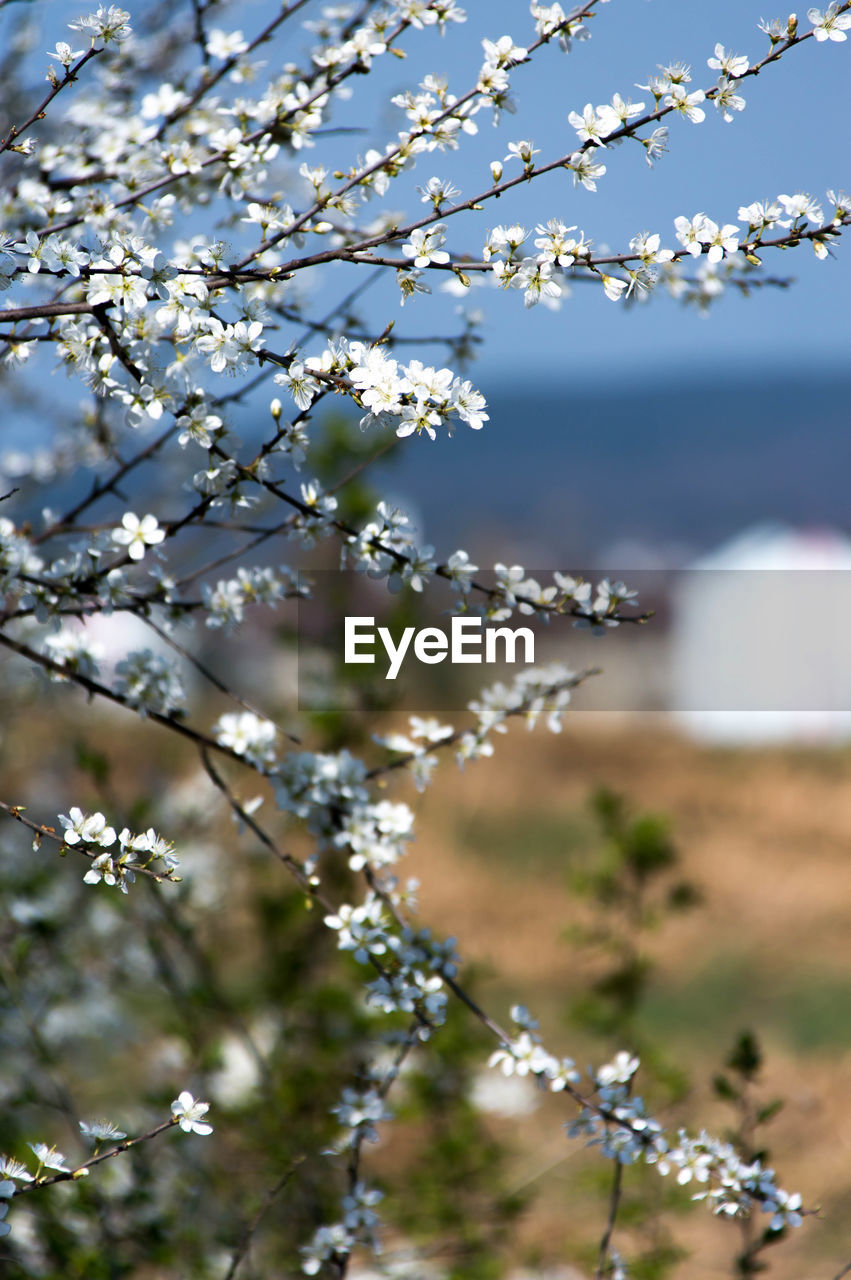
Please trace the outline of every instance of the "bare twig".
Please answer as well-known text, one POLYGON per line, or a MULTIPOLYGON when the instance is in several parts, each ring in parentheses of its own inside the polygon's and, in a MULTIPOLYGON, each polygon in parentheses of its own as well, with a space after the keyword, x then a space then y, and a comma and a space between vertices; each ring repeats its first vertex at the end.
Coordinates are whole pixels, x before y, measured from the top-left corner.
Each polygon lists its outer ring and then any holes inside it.
POLYGON ((295 1158, 282 1176, 266 1193, 260 1206, 247 1226, 233 1255, 223 1280, 233 1280, 238 1270, 248 1253, 254 1237, 264 1218, 275 1201, 291 1180, 299 1166, 307 1157, 300 1155, 295 1158))

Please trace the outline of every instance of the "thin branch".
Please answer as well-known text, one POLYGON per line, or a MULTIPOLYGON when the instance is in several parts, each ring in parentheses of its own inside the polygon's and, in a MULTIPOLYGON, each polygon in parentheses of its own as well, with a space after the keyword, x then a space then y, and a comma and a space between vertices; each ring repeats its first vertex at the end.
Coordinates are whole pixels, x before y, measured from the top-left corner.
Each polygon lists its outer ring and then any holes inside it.
POLYGON ((210 55, 207 46, 207 37, 204 27, 203 20, 206 6, 203 5, 202 0, 190 0, 193 12, 194 40, 199 50, 202 64, 206 71, 209 65, 210 55))
POLYGON ((277 28, 306 4, 309 0, 297 0, 282 9, 240 53, 231 55, 211 74, 208 69, 208 57, 198 0, 193 0, 196 24, 196 41, 201 49, 205 68, 205 72, 198 87, 187 100, 165 117, 155 136, 155 140, 161 140, 170 126, 187 115, 210 91, 219 82, 231 72, 240 60, 250 54, 261 44, 269 40, 277 28))
POLYGON ((278 724, 234 691, 223 681, 204 663, 181 644, 167 631, 162 628, 150 617, 139 611, 135 616, 139 617, 158 637, 194 667, 202 677, 242 708, 261 719, 269 721, 285 739, 296 745, 301 745, 301 739, 278 724))
MULTIPOLYGON (((323 75, 321 88, 305 99, 299 99, 298 106, 289 111, 281 113, 241 139, 242 145, 249 145, 260 140, 285 124, 288 118, 297 112, 305 111, 318 99, 325 96, 351 76, 361 72, 363 64, 358 56, 348 67, 330 76, 323 75)), ((135 205, 147 196, 181 181, 187 174, 170 172, 115 203, 115 207, 119 209, 135 205)), ((76 216, 63 222, 53 223, 39 231, 40 236, 69 229, 83 221, 82 216, 76 216)), ((228 159, 228 150, 219 150, 201 162, 200 169, 206 169, 228 159)), ((384 38, 388 47, 411 25, 406 19, 384 38)), ((86 178, 87 182, 112 180, 114 176, 106 171, 86 178)), ((75 186, 80 185, 78 179, 64 179, 64 184, 75 186)), ((315 75, 311 79, 314 83, 320 76, 315 75)), ((368 0, 367 9, 375 0, 368 0)))
MULTIPOLYGON (((69 668, 0 631, 0 644, 61 679, 75 683, 89 693, 103 698, 138 714, 138 710, 128 697, 113 690, 90 677, 69 668)), ((213 750, 245 766, 248 762, 242 756, 200 731, 193 728, 175 716, 147 710, 146 718, 171 730, 193 742, 197 746, 213 750)))
MULTIPOLYGON (((79 844, 68 845, 53 826, 37 823, 24 816, 24 806, 10 804, 0 799, 0 810, 23 825, 35 834, 38 840, 47 839, 59 845, 63 854, 71 851, 92 861, 105 852, 103 847, 97 847, 97 853, 79 844)), ((175 882, 181 878, 164 872, 156 872, 142 864, 131 861, 126 864, 126 871, 143 875, 158 883, 168 880, 175 882)))
POLYGON ((608 1270, 610 1245, 621 1201, 623 1178, 623 1164, 619 1159, 615 1159, 609 1201, 609 1208, 607 1220, 600 1244, 597 1264, 595 1272, 595 1280, 604 1280, 608 1270))
MULTIPOLYGON (((436 754, 454 746, 470 731, 466 728, 462 728, 434 742, 430 742, 419 752, 403 753, 387 764, 375 767, 368 771, 365 776, 369 780, 384 776, 406 767, 414 761, 425 756, 436 754)), ((561 691, 575 689, 587 679, 601 674, 601 668, 589 668, 579 673, 548 687, 537 696, 550 697, 561 691)), ((524 701, 518 707, 507 711, 506 716, 512 718, 525 715, 529 709, 529 703, 524 701)))
POLYGON ((26 121, 19 125, 13 125, 6 136, 0 142, 0 153, 17 147, 19 140, 30 127, 37 121, 43 119, 47 108, 59 93, 69 84, 76 80, 78 73, 87 62, 104 52, 104 48, 98 48, 92 47, 71 67, 67 70, 63 79, 55 84, 47 95, 26 121))
POLYGON ((54 1175, 41 1177, 34 1181, 16 1187, 10 1198, 19 1197, 58 1183, 68 1181, 77 1181, 86 1176, 91 1168, 107 1160, 111 1159, 140 1144, 146 1142, 175 1127, 178 1123, 178 1117, 172 1117, 167 1121, 139 1136, 123 1140, 108 1150, 95 1154, 89 1159, 70 1170, 57 1171, 54 1175))
POLYGON ((157 453, 160 449, 176 432, 178 426, 174 423, 131 459, 126 462, 121 462, 117 470, 107 480, 94 482, 88 495, 77 503, 40 534, 33 538, 34 545, 43 542, 68 526, 73 525, 79 515, 100 498, 110 492, 115 492, 119 484, 137 467, 157 453))
POLYGON ((68 315, 92 314, 94 309, 92 305, 86 302, 54 302, 37 305, 0 309, 0 322, 15 322, 29 320, 46 319, 68 315))
POLYGON ((247 1255, 254 1237, 264 1218, 275 1201, 291 1180, 300 1164, 307 1158, 300 1154, 292 1162, 284 1174, 272 1187, 268 1189, 260 1206, 247 1226, 231 1260, 228 1270, 223 1280, 233 1280, 241 1264, 247 1255))
MULTIPOLYGON (((316 200, 312 206, 281 231, 262 241, 260 246, 238 262, 235 268, 242 269, 268 249, 298 233, 309 221, 366 179, 384 169, 401 155, 401 144, 383 153, 381 158, 356 171, 331 194, 316 200)), ((405 136, 409 140, 414 140, 425 135, 451 116, 455 116, 467 103, 473 101, 480 92, 475 85, 459 97, 453 98, 452 103, 430 120, 428 128, 414 128, 405 136)), ((591 13, 598 0, 590 0, 568 14, 560 27, 565 29, 572 23, 591 13)), ((546 36, 541 36, 528 47, 527 56, 520 65, 531 63, 531 55, 553 38, 558 32, 554 31, 546 36)), ((359 247, 364 248, 387 242, 387 232, 363 243, 359 247)), ((443 216, 436 212, 412 226, 426 225, 443 216)), ((294 269, 291 264, 283 264, 280 269, 282 274, 294 269)), ((475 201, 468 201, 453 210, 473 207, 475 201)), ((524 180, 522 176, 506 186, 513 186, 524 180)), ((404 233, 395 231, 393 238, 404 233)))
MULTIPOLYGON (((329 914, 335 914, 336 908, 323 896, 316 878, 307 876, 299 862, 279 848, 276 842, 233 795, 224 779, 217 772, 205 752, 201 752, 202 760, 209 775, 234 812, 256 837, 293 875, 300 887, 329 914)), ((435 970, 447 987, 474 1015, 481 1024, 505 1047, 513 1043, 510 1033, 486 1013, 455 977, 448 973, 441 963, 435 970)), ((646 1139, 646 1129, 634 1125, 629 1119, 620 1117, 609 1108, 584 1095, 567 1080, 562 1091, 581 1107, 620 1129, 626 1129, 640 1141, 646 1139)), ((401 927, 404 923, 398 909, 370 872, 366 872, 367 883, 374 888, 401 927)), ((415 1015, 420 1025, 434 1032, 438 1027, 426 1011, 415 1009, 415 1015)), ((367 959, 379 975, 387 975, 387 969, 377 956, 370 954, 367 959)))

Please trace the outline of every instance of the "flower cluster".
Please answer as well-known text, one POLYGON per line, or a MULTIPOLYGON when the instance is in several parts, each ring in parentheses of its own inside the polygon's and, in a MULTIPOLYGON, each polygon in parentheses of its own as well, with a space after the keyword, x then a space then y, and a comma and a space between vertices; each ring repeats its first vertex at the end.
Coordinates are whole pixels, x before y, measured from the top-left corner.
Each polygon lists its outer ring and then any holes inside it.
POLYGON ((150 712, 166 715, 172 715, 183 710, 186 702, 186 693, 181 679, 162 655, 154 654, 149 648, 132 652, 116 666, 116 677, 115 692, 143 716, 150 712))
POLYGON ((335 844, 350 851, 349 866, 356 871, 368 866, 375 870, 394 864, 403 855, 405 844, 413 838, 413 814, 406 804, 387 801, 370 804, 359 804, 347 812, 342 821, 342 827, 335 837, 335 844))
MULTIPOLYGON (((5 1155, 0 1155, 0 1200, 7 1201, 20 1194, 16 1182, 24 1186, 55 1181, 54 1175, 69 1176, 76 1180, 89 1174, 89 1168, 84 1164, 75 1169, 68 1162, 68 1158, 54 1147, 42 1142, 27 1142, 28 1147, 37 1160, 35 1172, 31 1172, 25 1163, 5 1155)), ((125 1143, 128 1134, 110 1120, 95 1120, 90 1122, 78 1121, 81 1136, 94 1146, 92 1160, 103 1157, 99 1152, 103 1144, 109 1144, 113 1149, 105 1155, 114 1155, 126 1148, 155 1136, 168 1126, 163 1126, 125 1143)), ((189 1091, 184 1091, 171 1103, 171 1120, 185 1132, 207 1135, 213 1132, 212 1126, 203 1119, 209 1109, 209 1104, 195 1099, 189 1091)), ((10 1224, 0 1221, 0 1237, 8 1235, 11 1229, 10 1224)), ((7 1202, 0 1205, 0 1219, 4 1218, 8 1208, 7 1202)))
POLYGON ((129 24, 130 13, 116 6, 111 4, 108 8, 101 6, 94 12, 68 24, 70 29, 90 34, 93 41, 102 40, 106 43, 112 42, 121 43, 130 37, 132 30, 129 24))
POLYGON ((374 741, 390 751, 409 757, 408 766, 417 790, 422 792, 426 788, 438 763, 436 748, 454 736, 452 725, 446 725, 431 717, 424 719, 413 714, 409 719, 409 730, 407 734, 395 733, 374 736, 374 741))
POLYGON ((405 365, 390 356, 382 346, 342 339, 331 343, 322 355, 291 366, 286 375, 278 375, 276 380, 288 386, 298 406, 306 409, 322 381, 344 387, 367 413, 361 423, 362 427, 392 422, 399 437, 425 432, 433 441, 440 427, 452 433, 456 419, 476 430, 487 420, 484 398, 467 381, 455 376, 450 369, 428 367, 416 360, 405 365))
POLYGON ((437 568, 433 547, 417 547, 414 537, 415 531, 407 514, 400 509, 381 501, 377 505, 375 518, 369 521, 357 535, 350 535, 342 550, 341 563, 343 568, 350 567, 373 578, 388 578, 391 590, 395 590, 404 582, 408 582, 414 590, 420 591, 437 568))
POLYGON ((226 713, 221 716, 214 727, 215 739, 223 746, 243 757, 261 771, 275 763, 277 730, 274 724, 249 711, 234 713, 226 713))
POLYGON ((569 1137, 586 1137, 588 1145, 598 1147, 603 1155, 625 1165, 643 1161, 665 1175, 675 1170, 679 1185, 694 1181, 704 1188, 694 1193, 695 1200, 706 1200, 717 1214, 746 1217, 754 1206, 771 1216, 770 1229, 777 1232, 785 1226, 800 1226, 803 1217, 801 1196, 776 1187, 775 1172, 758 1161, 744 1161, 729 1142, 719 1141, 704 1132, 694 1139, 681 1129, 676 1143, 669 1144, 658 1121, 648 1115, 642 1099, 630 1091, 640 1060, 624 1051, 591 1073, 596 1096, 584 1100, 573 1088, 581 1079, 571 1059, 558 1059, 542 1047, 534 1020, 523 1007, 514 1006, 511 1017, 521 1030, 516 1039, 506 1040, 488 1062, 507 1076, 532 1076, 544 1088, 557 1092, 568 1089, 580 1100, 577 1117, 566 1125, 569 1137))
POLYGON ((118 835, 102 813, 85 814, 79 807, 72 807, 68 816, 59 815, 64 831, 64 844, 88 854, 92 865, 83 878, 85 883, 92 885, 100 883, 119 887, 122 893, 127 893, 129 884, 134 882, 138 871, 149 871, 160 878, 174 880, 178 879, 175 873, 179 863, 173 852, 173 845, 151 828, 135 835, 125 826, 118 835))
POLYGON ((361 1141, 365 1141, 373 1143, 378 1141, 377 1125, 392 1118, 392 1113, 387 1107, 382 1096, 374 1086, 363 1090, 345 1087, 341 1099, 332 1109, 345 1131, 345 1145, 352 1145, 361 1141))
POLYGON ((202 588, 206 616, 205 625, 211 628, 234 628, 244 620, 246 608, 251 605, 261 604, 274 608, 280 600, 293 596, 304 596, 310 591, 305 582, 299 582, 297 574, 286 566, 280 566, 277 571, 269 567, 240 567, 233 579, 219 579, 214 588, 206 583, 202 588))
POLYGON ((498 1067, 504 1076, 531 1076, 548 1089, 559 1092, 579 1082, 580 1077, 571 1058, 557 1058, 543 1048, 537 1029, 537 1023, 523 1006, 514 1006, 511 1011, 512 1020, 521 1032, 515 1039, 507 1041, 491 1055, 488 1064, 491 1068, 498 1067))
POLYGON ((302 1247, 302 1271, 308 1275, 315 1275, 326 1262, 342 1263, 357 1244, 364 1245, 376 1252, 380 1251, 377 1235, 379 1220, 373 1208, 383 1199, 383 1193, 377 1189, 368 1187, 361 1181, 357 1181, 347 1195, 343 1197, 341 1206, 343 1213, 342 1221, 331 1226, 324 1226, 317 1229, 309 1243, 302 1247))
POLYGON ((45 637, 43 647, 50 660, 62 668, 62 672, 53 669, 49 672, 51 680, 62 683, 72 675, 80 676, 92 679, 98 675, 100 662, 103 656, 103 646, 88 636, 83 628, 65 627, 45 637), (62 673, 68 671, 68 676, 62 673))
POLYGON ((43 561, 35 552, 30 538, 16 527, 13 521, 5 517, 0 517, 0 593, 4 594, 13 590, 23 588, 22 577, 38 574, 43 567, 43 561))

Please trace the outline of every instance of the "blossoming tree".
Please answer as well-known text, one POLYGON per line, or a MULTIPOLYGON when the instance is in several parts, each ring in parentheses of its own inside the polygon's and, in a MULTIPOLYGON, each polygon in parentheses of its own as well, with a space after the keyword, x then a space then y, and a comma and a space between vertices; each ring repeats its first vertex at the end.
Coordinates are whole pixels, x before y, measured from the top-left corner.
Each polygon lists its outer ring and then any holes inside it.
MULTIPOLYGON (((708 1133, 666 1132, 635 1091, 639 1062, 625 1051, 584 1078, 571 1059, 548 1052, 524 1007, 502 1020, 471 997, 455 947, 415 921, 415 886, 395 874, 415 827, 403 787, 426 788, 443 757, 479 761, 516 718, 558 731, 580 674, 552 665, 482 691, 459 726, 412 716, 408 732, 386 734, 360 753, 297 740, 294 710, 250 701, 215 656, 215 642, 253 610, 272 609, 312 588, 298 572, 303 548, 335 545, 344 567, 424 594, 440 578, 454 591, 457 611, 504 622, 519 612, 603 630, 640 617, 624 583, 586 583, 564 571, 545 584, 500 563, 487 583, 464 549, 439 554, 421 541, 407 516, 380 499, 368 519, 353 524, 343 502, 354 473, 328 486, 315 477, 323 411, 335 395, 353 403, 376 457, 393 437, 418 450, 445 432, 475 430, 487 450, 486 395, 456 369, 472 341, 475 318, 443 342, 455 367, 430 366, 388 319, 361 318, 354 305, 373 280, 395 281, 405 320, 428 306, 428 293, 492 287, 491 306, 559 306, 575 281, 599 287, 616 307, 660 291, 704 306, 730 285, 756 286, 777 251, 806 244, 823 260, 851 222, 851 198, 789 193, 739 207, 737 222, 672 210, 672 224, 601 252, 590 233, 545 207, 535 228, 501 223, 499 199, 555 170, 604 201, 606 175, 625 147, 639 148, 651 168, 715 112, 732 123, 767 75, 791 75, 802 44, 847 41, 851 0, 760 24, 757 57, 714 46, 702 77, 681 63, 657 68, 635 101, 606 85, 603 104, 564 104, 573 135, 562 154, 547 155, 523 138, 486 153, 464 193, 439 174, 444 153, 478 146, 480 124, 510 109, 532 67, 547 71, 558 51, 581 59, 604 0, 519 7, 512 35, 485 33, 480 61, 454 89, 433 73, 390 99, 399 123, 391 143, 359 148, 339 122, 358 110, 359 95, 433 26, 449 41, 466 16, 454 0, 266 4, 263 27, 244 32, 219 0, 167 6, 101 7, 55 31, 56 5, 29 5, 50 50, 44 90, 28 90, 39 55, 23 56, 3 91, 0 352, 4 382, 28 395, 57 360, 84 399, 58 398, 50 449, 18 462, 17 483, 0 496, 0 641, 13 676, 52 716, 56 695, 72 699, 80 720, 106 703, 119 715, 136 716, 197 752, 210 784, 210 806, 237 819, 244 847, 259 848, 319 930, 358 968, 361 997, 337 1055, 352 1073, 307 1149, 269 1173, 267 1198, 225 1255, 209 1220, 180 1259, 151 1252, 152 1274, 235 1276, 264 1238, 264 1214, 290 1183, 307 1182, 294 1227, 304 1273, 345 1276, 354 1250, 379 1251, 378 1201, 363 1148, 392 1118, 394 1090, 410 1057, 430 1052, 454 1007, 491 1038, 490 1067, 562 1095, 569 1138, 594 1145, 618 1170, 638 1161, 696 1191, 715 1214, 758 1223, 761 1243, 777 1241, 809 1211, 761 1160, 708 1133), (152 639, 104 664, 92 626, 101 615, 135 617, 152 639), (227 701, 220 715, 205 721, 204 687, 227 701), (255 429, 255 406, 262 405, 263 431, 246 447, 236 431, 255 429), (272 543, 290 548, 286 566, 268 561, 272 543), (190 699, 180 676, 187 663, 196 679, 190 699)), ((210 1126, 207 1105, 182 1086, 205 1075, 201 1030, 168 1113, 143 1117, 130 1097, 125 1110, 139 1122, 132 1138, 113 1121, 79 1121, 84 1154, 64 1156, 36 1133, 2 1164, 0 1231, 22 1274, 49 1274, 63 1215, 78 1241, 87 1237, 78 1202, 92 1210, 92 1250, 113 1261, 85 1274, 118 1275, 122 1228, 110 1229, 101 1166, 126 1164, 140 1181, 126 1218, 151 1223, 159 1184, 172 1202, 195 1202, 160 1137, 173 1128, 204 1137, 223 1203, 234 1196, 226 1125, 210 1126), (36 1201, 61 1207, 42 1221, 28 1210, 36 1201)), ((19 875, 85 884, 74 908, 89 941, 98 936, 97 895, 114 895, 123 912, 140 893, 177 934, 193 859, 182 884, 180 828, 160 835, 168 804, 145 819, 71 803, 67 779, 52 809, 41 778, 36 794, 0 796, 4 813, 30 833, 38 858, 11 841, 19 875)), ((597 1276, 626 1273, 614 1243, 619 1183, 602 1218, 597 1276)), ((274 1074, 274 1054, 228 1005, 237 1038, 267 1085, 274 1074)), ((73 1116, 59 1064, 44 1103, 73 1116)), ((18 939, 44 926, 19 905, 9 927, 18 939)), ((59 956, 52 1002, 74 1003, 59 956)), ((47 1057, 37 1016, 29 1027, 35 1063, 47 1057)), ((119 1078, 104 1101, 126 1125, 119 1078)), ((262 1274, 283 1274, 296 1260, 276 1258, 262 1274)), ((10 991, 18 964, 4 961, 10 991)))

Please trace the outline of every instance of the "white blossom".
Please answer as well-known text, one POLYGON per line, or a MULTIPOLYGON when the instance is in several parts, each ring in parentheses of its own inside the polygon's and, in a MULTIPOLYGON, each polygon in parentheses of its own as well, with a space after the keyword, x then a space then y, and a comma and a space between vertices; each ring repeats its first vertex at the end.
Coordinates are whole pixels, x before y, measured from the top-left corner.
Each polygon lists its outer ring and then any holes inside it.
POLYGON ((170 715, 184 708, 186 697, 184 686, 178 674, 163 656, 155 654, 149 649, 132 652, 116 666, 116 682, 115 691, 126 699, 127 703, 135 708, 143 715, 149 712, 170 715))
POLYGON ((466 551, 459 549, 450 556, 446 564, 447 571, 453 582, 464 595, 468 594, 471 588, 473 576, 478 572, 478 566, 472 563, 466 551))
POLYGON ((48 51, 48 57, 55 58, 66 68, 84 53, 82 50, 73 50, 71 46, 65 41, 58 41, 54 50, 48 51))
POLYGON ((716 43, 715 47, 714 56, 707 60, 707 64, 710 68, 719 71, 724 78, 732 80, 742 76, 749 66, 749 58, 745 55, 738 55, 727 51, 721 43, 716 43))
POLYGON ((656 160, 667 150, 668 142, 668 128, 661 126, 654 130, 650 136, 640 139, 645 149, 645 158, 648 166, 652 168, 656 160))
POLYGON ((723 78, 719 80, 715 93, 714 100, 716 108, 721 114, 725 122, 729 123, 733 121, 735 113, 743 111, 746 105, 746 101, 736 90, 734 82, 723 78))
POLYGON ((604 139, 613 129, 613 122, 610 114, 600 115, 591 103, 587 103, 581 115, 575 111, 570 112, 568 117, 570 125, 576 130, 581 142, 590 142, 598 146, 604 146, 604 139))
POLYGON ((309 409, 315 396, 319 392, 321 384, 313 377, 306 373, 304 365, 299 360, 294 360, 287 370, 275 375, 274 382, 278 385, 286 387, 292 396, 298 408, 303 411, 309 409))
POLYGON ((625 280, 603 273, 601 277, 603 282, 605 294, 611 301, 618 301, 629 286, 629 282, 625 280))
POLYGON ((481 43, 484 51, 486 63, 502 67, 514 65, 524 60, 527 56, 527 48, 514 44, 511 36, 505 35, 494 41, 483 39, 481 43))
POLYGON ((126 1133, 111 1121, 100 1120, 87 1123, 80 1120, 79 1125, 82 1136, 98 1144, 105 1141, 117 1142, 127 1137, 126 1133))
POLYGON ((64 839, 65 843, 73 846, 79 843, 94 844, 109 847, 115 842, 116 836, 115 829, 108 825, 104 816, 100 811, 87 816, 79 807, 72 807, 68 816, 58 815, 65 829, 64 839))
POLYGON ((803 219, 820 225, 823 221, 823 214, 821 206, 809 193, 797 193, 793 196, 780 194, 777 198, 787 216, 794 221, 803 219))
POLYGON ((512 159, 519 159, 525 168, 531 167, 533 163, 533 156, 540 153, 540 149, 534 147, 530 140, 521 140, 508 144, 508 153, 504 158, 505 162, 512 159))
POLYGON ((44 1143, 29 1143, 27 1144, 34 1153, 38 1161, 40 1169, 46 1169, 59 1172, 68 1172, 66 1157, 55 1148, 44 1143))
POLYGON ((24 1182, 31 1182, 35 1179, 24 1164, 10 1157, 4 1155, 0 1155, 0 1176, 4 1179, 13 1179, 24 1182))
POLYGON ((606 166, 595 161, 591 151, 584 151, 568 166, 573 172, 574 185, 582 185, 590 191, 596 191, 596 181, 606 173, 606 166))
POLYGON ((128 556, 135 561, 142 560, 148 547, 156 546, 163 542, 166 535, 165 530, 159 527, 156 517, 149 513, 140 519, 132 512, 127 512, 122 518, 121 526, 113 530, 111 536, 113 541, 120 546, 126 547, 128 556))
POLYGON ((213 1132, 212 1126, 203 1119, 209 1109, 209 1103, 198 1100, 188 1091, 182 1091, 171 1105, 171 1114, 173 1118, 184 1132, 206 1136, 213 1132))
POLYGON ((214 727, 214 733, 218 742, 261 768, 273 763, 275 759, 275 743, 277 732, 275 725, 252 712, 244 711, 222 714, 214 727))
POLYGON ((433 227, 417 229, 412 232, 409 241, 402 246, 402 251, 404 256, 413 260, 414 265, 419 268, 427 267, 430 263, 443 264, 449 262, 449 253, 441 247, 445 242, 445 225, 437 224, 433 227))
POLYGON ((240 30, 227 32, 219 28, 215 28, 209 31, 206 46, 207 51, 212 57, 223 61, 237 56, 247 50, 248 44, 240 30))
POLYGON ((839 12, 840 8, 839 0, 832 0, 826 10, 822 11, 814 7, 807 11, 808 20, 814 25, 813 35, 818 42, 832 41, 837 42, 843 42, 847 40, 846 32, 851 26, 851 12, 839 12))
POLYGON ((664 100, 666 105, 671 107, 680 114, 693 123, 701 123, 705 118, 705 112, 700 105, 705 100, 705 94, 701 89, 689 94, 682 83, 673 83, 664 100))
POLYGON ((107 7, 99 6, 96 11, 69 23, 69 29, 90 33, 93 39, 119 43, 125 40, 130 36, 132 29, 129 25, 130 14, 117 6, 111 5, 107 7))

